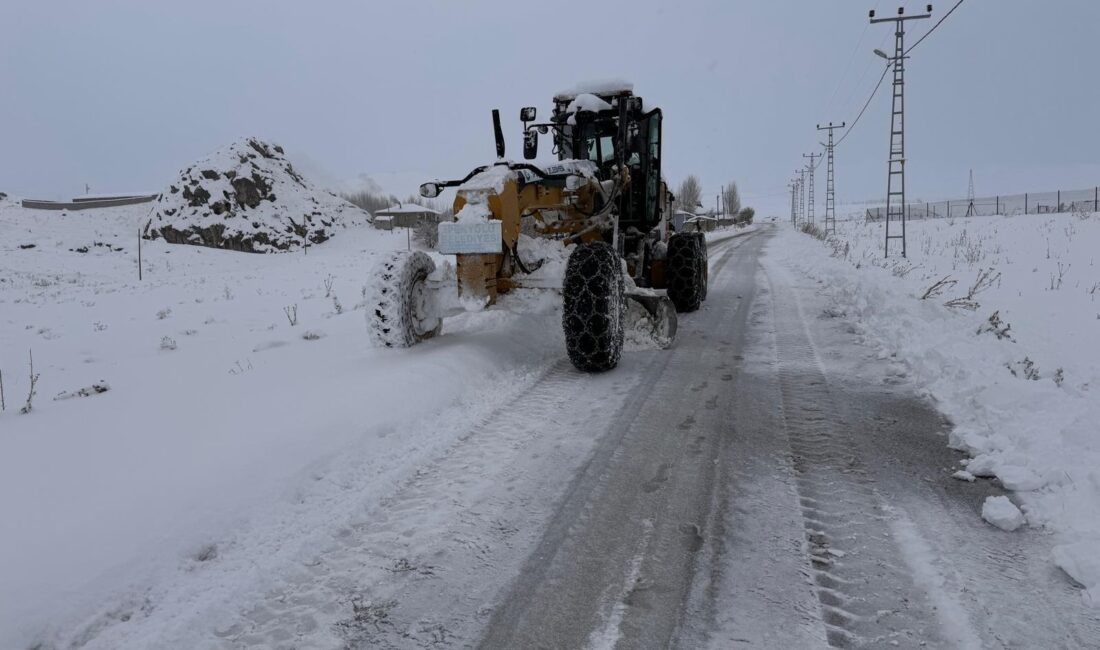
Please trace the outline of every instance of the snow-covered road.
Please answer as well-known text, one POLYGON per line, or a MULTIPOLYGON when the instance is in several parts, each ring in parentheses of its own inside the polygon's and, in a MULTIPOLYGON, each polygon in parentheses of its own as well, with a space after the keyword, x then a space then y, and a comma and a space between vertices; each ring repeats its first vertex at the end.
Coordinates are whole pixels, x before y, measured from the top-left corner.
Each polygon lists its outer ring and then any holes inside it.
MULTIPOLYGON (((229 535, 185 509, 180 523, 201 524, 209 543, 175 569, 121 593, 104 589, 99 612, 62 627, 42 648, 405 648, 438 647, 533 648, 813 648, 818 647, 1093 648, 1100 637, 1100 616, 1049 560, 1051 539, 1037 528, 1004 534, 978 517, 984 497, 1001 492, 991 483, 951 479, 960 455, 947 447, 945 418, 916 394, 901 365, 860 344, 852 323, 830 303, 818 282, 796 273, 775 251, 775 226, 711 239, 711 289, 702 311, 682 317, 677 344, 669 351, 631 350, 615 372, 592 376, 573 371, 553 335, 558 312, 537 300, 525 316, 490 311, 450 325, 448 335, 414 350, 371 354, 372 369, 332 366, 316 355, 291 361, 315 374, 327 365, 342 385, 361 371, 372 377, 372 409, 381 395, 404 413, 400 427, 389 418, 350 444, 326 439, 328 457, 308 463, 306 481, 267 476, 292 493, 275 507, 257 508, 229 535), (436 395, 418 415, 410 391, 427 376, 436 395), (465 372, 481 363, 484 377, 462 384, 465 372), (512 358, 525 360, 514 373, 504 368, 512 358)), ((335 316, 328 320, 333 350, 353 335, 335 316)), ((341 413, 354 399, 351 385, 328 399, 341 413)), ((332 257, 354 269, 359 262, 332 257)))

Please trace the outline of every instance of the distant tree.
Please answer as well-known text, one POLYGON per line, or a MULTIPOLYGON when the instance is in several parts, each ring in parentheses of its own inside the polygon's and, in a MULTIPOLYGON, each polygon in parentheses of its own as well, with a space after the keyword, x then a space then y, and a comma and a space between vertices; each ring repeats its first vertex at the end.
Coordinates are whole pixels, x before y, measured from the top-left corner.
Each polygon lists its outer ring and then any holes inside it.
POLYGON ((700 180, 693 174, 685 178, 680 185, 679 190, 676 194, 678 205, 678 209, 694 213, 700 203, 702 190, 700 180))
POLYGON ((741 210, 741 203, 738 189, 735 181, 731 181, 724 187, 723 199, 726 214, 733 215, 738 215, 741 210))
POLYGON ((745 226, 752 224, 755 213, 754 209, 750 207, 745 207, 738 212, 734 220, 735 225, 745 226))
POLYGON ((343 194, 342 198, 373 215, 377 211, 383 210, 398 203, 398 199, 392 195, 377 195, 364 191, 347 194, 343 194))

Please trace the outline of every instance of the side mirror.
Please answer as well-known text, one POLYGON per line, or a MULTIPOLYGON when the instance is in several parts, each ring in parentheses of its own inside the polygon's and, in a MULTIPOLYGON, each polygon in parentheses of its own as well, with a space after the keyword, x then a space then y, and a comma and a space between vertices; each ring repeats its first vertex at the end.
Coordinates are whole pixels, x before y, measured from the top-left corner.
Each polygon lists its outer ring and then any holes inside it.
POLYGON ((425 198, 435 198, 439 196, 441 189, 437 182, 429 182, 420 185, 419 190, 420 195, 425 198))
POLYGON ((520 114, 520 118, 521 122, 531 122, 535 121, 537 112, 536 107, 525 107, 521 109, 520 114))
POLYGON ((523 155, 526 160, 532 160, 537 157, 538 143, 538 131, 533 128, 524 131, 523 146, 523 155))

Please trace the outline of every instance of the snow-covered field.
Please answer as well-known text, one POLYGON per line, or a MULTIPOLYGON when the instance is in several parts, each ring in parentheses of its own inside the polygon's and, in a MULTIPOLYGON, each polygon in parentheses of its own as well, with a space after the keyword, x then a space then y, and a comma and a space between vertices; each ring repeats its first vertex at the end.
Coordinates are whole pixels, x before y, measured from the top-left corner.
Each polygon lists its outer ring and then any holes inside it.
MULTIPOLYGON (((1100 245, 1100 215, 1063 214, 914 221, 908 223, 908 259, 883 257, 883 225, 857 221, 839 222, 836 235, 825 243, 787 227, 771 247, 786 263, 822 283, 822 289, 868 344, 896 363, 894 381, 911 381, 930 396, 955 425, 949 444, 972 455, 955 476, 961 480, 994 478, 1013 491, 1027 525, 1044 528, 1057 536, 1052 560, 1084 588, 1084 601, 1100 607, 1100 398, 1100 268, 1094 264, 1100 245)), ((1008 530, 1019 521, 1010 502, 987 503, 986 519, 1008 530)))
POLYGON ((0 414, 0 647, 21 649, 35 644, 111 647, 111 627, 137 616, 148 618, 145 630, 154 635, 234 600, 239 590, 255 590, 268 573, 383 499, 405 473, 450 443, 510 391, 523 389, 563 355, 556 300, 547 295, 515 295, 520 311, 501 307, 448 319, 444 336, 410 350, 372 350, 366 336, 361 290, 376 253, 406 247, 406 235, 356 227, 307 252, 261 255, 145 241, 142 282, 137 277, 137 231, 149 215, 149 205, 66 213, 26 210, 8 200, 0 206, 0 360, 7 410, 0 414), (29 389, 28 351, 39 376, 31 413, 19 414, 29 389), (54 401, 54 397, 104 382, 108 392, 54 401))

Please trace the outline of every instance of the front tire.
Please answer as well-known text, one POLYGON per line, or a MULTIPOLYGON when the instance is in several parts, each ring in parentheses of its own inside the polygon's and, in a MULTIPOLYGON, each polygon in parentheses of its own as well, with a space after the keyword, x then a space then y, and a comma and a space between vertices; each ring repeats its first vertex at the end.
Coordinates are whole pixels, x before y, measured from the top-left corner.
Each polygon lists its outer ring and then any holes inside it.
POLYGON ((435 264, 427 254, 418 251, 412 252, 400 251, 389 254, 373 267, 370 281, 365 290, 367 301, 366 317, 369 337, 376 347, 409 347, 438 334, 441 328, 441 320, 435 294, 427 284, 427 278, 435 270, 435 264))
POLYGON ((701 237, 694 233, 679 233, 669 238, 667 259, 668 277, 667 292, 678 312, 691 312, 698 309, 706 294, 707 272, 705 254, 705 241, 700 245, 701 237))
POLYGON ((577 244, 570 256, 566 268, 563 289, 563 328, 568 356, 577 369, 587 372, 601 372, 615 368, 621 356, 624 337, 624 282, 621 262, 614 250, 605 242, 577 244))

